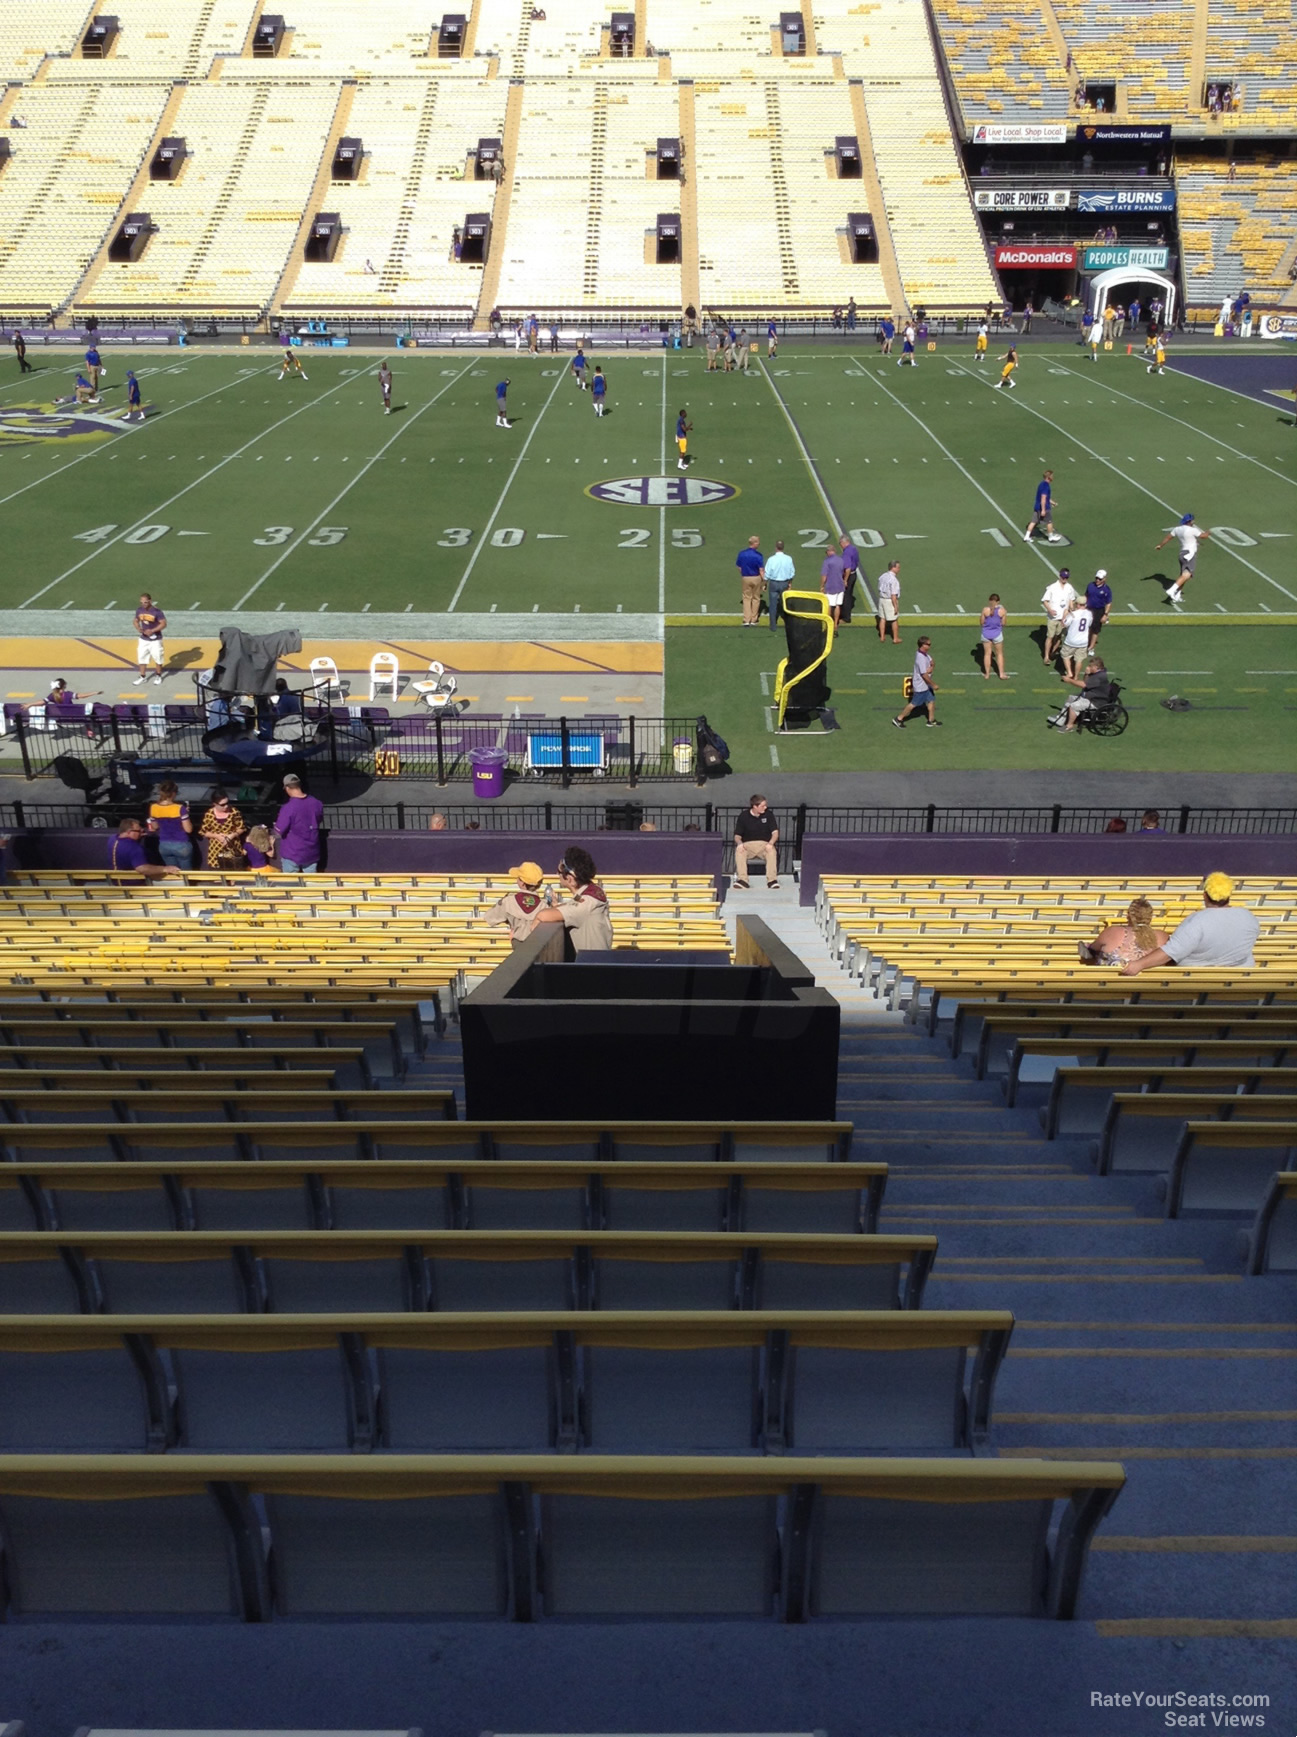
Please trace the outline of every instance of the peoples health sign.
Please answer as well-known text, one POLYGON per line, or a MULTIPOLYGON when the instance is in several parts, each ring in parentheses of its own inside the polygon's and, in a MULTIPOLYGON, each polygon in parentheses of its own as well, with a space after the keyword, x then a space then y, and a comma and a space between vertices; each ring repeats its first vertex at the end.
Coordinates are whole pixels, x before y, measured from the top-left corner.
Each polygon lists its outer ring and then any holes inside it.
POLYGON ((1167 268, 1170 249, 1162 247, 1118 246, 1091 246, 1086 247, 1084 257, 1086 271, 1095 271, 1117 268, 1144 268, 1160 270, 1167 268))
POLYGON ((1170 188, 1124 188, 1108 190, 1081 191, 1076 194, 1077 210, 1081 213, 1101 214, 1152 211, 1170 211, 1175 209, 1175 190, 1170 188))

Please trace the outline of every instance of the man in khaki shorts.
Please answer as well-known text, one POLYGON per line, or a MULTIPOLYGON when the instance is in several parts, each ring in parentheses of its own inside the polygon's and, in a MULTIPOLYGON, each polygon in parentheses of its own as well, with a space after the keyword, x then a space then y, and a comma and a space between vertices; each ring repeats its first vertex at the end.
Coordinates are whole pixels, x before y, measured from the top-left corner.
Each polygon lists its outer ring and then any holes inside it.
POLYGON ((511 941, 515 945, 531 934, 536 925, 538 913, 544 908, 546 902, 543 891, 544 872, 536 862, 527 861, 508 871, 516 879, 516 890, 506 893, 478 920, 490 926, 508 925, 511 941))
POLYGON ((881 643, 887 636, 887 628, 890 623, 892 643, 899 644, 899 599, 900 595, 899 574, 899 561, 892 561, 880 576, 878 582, 878 630, 881 643))
POLYGON ((164 656, 163 638, 166 627, 166 615, 146 592, 141 597, 134 619, 137 642, 137 658, 138 674, 133 685, 142 685, 151 675, 156 685, 161 685, 164 656))
POLYGON ((537 912, 536 924, 562 923, 566 925, 576 954, 588 951, 610 951, 613 946, 613 934, 606 894, 597 882, 595 862, 581 846, 570 846, 558 866, 558 877, 568 898, 564 903, 537 912))

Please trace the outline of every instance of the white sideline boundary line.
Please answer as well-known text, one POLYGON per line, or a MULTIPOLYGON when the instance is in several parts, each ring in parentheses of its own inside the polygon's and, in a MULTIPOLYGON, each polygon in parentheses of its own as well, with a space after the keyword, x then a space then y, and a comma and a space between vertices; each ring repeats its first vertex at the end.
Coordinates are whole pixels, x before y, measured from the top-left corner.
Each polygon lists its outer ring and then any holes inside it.
POLYGON ((129 525, 18 606, 25 609, 109 549, 117 545, 134 530, 153 521, 157 515, 201 485, 268 435, 338 391, 355 383, 348 377, 339 381, 336 386, 325 391, 259 432, 242 446, 129 525))
MULTIPOLYGON (((1077 447, 1102 464, 1115 475, 1153 501, 1174 518, 1179 518, 1179 511, 1123 472, 1119 467, 1087 445, 1071 432, 1020 399, 1015 401, 1019 409, 1041 420, 1077 447)), ((1223 550, 1296 604, 1297 593, 1290 591, 1242 556, 1227 543, 1219 542, 1213 545, 1223 550)), ((972 380, 978 377, 964 366, 961 370, 972 380)), ((987 390, 995 389, 990 381, 981 381, 987 390)))
MULTIPOLYGON (((1240 450, 1210 434, 1196 425, 1109 385, 1107 390, 1129 402, 1149 410, 1174 422, 1234 455, 1257 465, 1273 476, 1297 488, 1297 480, 1277 470, 1251 455, 1240 450)), ((1065 368, 1064 372, 1084 381, 1086 377, 1073 369, 1065 368)))
POLYGON ((562 367, 558 369, 554 385, 541 411, 533 423, 511 470, 488 522, 469 560, 462 577, 447 608, 447 613, 453 612, 466 586, 482 550, 486 546, 509 491, 514 481, 533 438, 555 395, 567 376, 568 370, 562 367))
MULTIPOLYGON (((53 480, 58 476, 91 458, 109 452, 112 448, 112 443, 106 443, 92 447, 78 457, 7 495, 0 497, 0 507, 34 488, 53 480)), ((227 381, 223 385, 184 404, 178 405, 141 424, 130 425, 135 429, 149 429, 168 417, 190 408, 229 389, 232 383, 227 381)), ((268 374, 272 372, 274 367, 257 371, 268 374)), ((28 607, 24 604, 18 607, 28 607)))
POLYGON ((282 552, 232 607, 236 611, 242 608, 276 570, 325 520, 372 467, 415 423, 428 410, 448 391, 462 380, 474 365, 476 358, 458 375, 449 381, 400 426, 375 454, 360 467, 345 486, 298 536, 284 548, 282 552))
MULTIPOLYGON (((1057 571, 1053 562, 1037 544, 1034 537, 1028 541, 1022 538, 1022 534, 1016 523, 980 483, 976 478, 904 401, 890 391, 880 378, 876 384, 919 425, 938 448, 960 471, 997 514, 1042 561, 1050 572, 1052 578, 1056 577, 1057 571)), ((857 357, 852 358, 863 369, 864 363, 857 357)))
MULTIPOLYGON (((781 409, 798 448, 811 480, 830 522, 831 534, 839 539, 842 534, 842 525, 815 467, 798 428, 765 363, 758 356, 758 365, 781 409)), ((859 572, 858 581, 871 613, 877 614, 877 604, 863 575, 859 572)))
MULTIPOLYGON (((659 615, 665 615, 665 560, 666 508, 659 508, 659 549, 658 600, 657 607, 659 615)), ((660 473, 665 477, 667 410, 667 383, 666 354, 664 350, 662 361, 660 473)))

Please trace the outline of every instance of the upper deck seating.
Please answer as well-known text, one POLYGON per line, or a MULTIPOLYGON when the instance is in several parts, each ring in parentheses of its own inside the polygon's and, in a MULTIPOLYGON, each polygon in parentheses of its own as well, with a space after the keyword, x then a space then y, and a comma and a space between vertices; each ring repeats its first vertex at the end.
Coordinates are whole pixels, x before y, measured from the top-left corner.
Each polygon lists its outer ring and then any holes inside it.
POLYGON ((319 166, 338 101, 339 87, 331 82, 274 78, 254 70, 257 63, 227 62, 249 73, 187 86, 174 117, 174 132, 187 140, 188 160, 177 180, 152 182, 148 190, 150 215, 157 229, 141 259, 130 263, 107 262, 77 306, 128 313, 164 303, 220 313, 258 312, 266 307, 288 261, 319 166))
POLYGON ((986 122, 1038 122, 1068 118, 1073 90, 1063 55, 1057 51, 1040 2, 1009 5, 1003 0, 980 0, 976 6, 964 0, 938 0, 934 8, 943 46, 966 122, 973 126, 986 122))
POLYGON ((329 183, 328 202, 340 212, 345 233, 337 255, 329 263, 304 261, 285 300, 285 308, 303 313, 336 308, 439 308, 466 312, 475 306, 481 289, 481 268, 453 258, 454 233, 471 213, 493 213, 496 190, 493 181, 469 179, 469 156, 481 138, 502 136, 507 88, 502 81, 489 81, 467 63, 459 75, 370 76, 356 90, 345 130, 362 139, 366 151, 360 178, 329 183))
POLYGON ((14 107, 26 125, 7 134, 13 152, 0 177, 0 305, 7 311, 45 311, 66 302, 108 234, 120 204, 137 173, 169 95, 165 85, 125 82, 108 89, 96 83, 48 82, 27 87, 14 107))

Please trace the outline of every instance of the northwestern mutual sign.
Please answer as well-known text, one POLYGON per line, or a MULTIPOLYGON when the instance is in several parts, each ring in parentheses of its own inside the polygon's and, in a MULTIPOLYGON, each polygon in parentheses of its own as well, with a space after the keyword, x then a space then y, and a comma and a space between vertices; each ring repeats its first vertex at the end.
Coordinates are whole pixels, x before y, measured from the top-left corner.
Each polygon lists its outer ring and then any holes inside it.
POLYGON ((1152 211, 1170 211, 1175 209, 1175 191, 1170 188, 1128 188, 1079 191, 1076 196, 1076 208, 1081 213, 1101 214, 1152 211))
POLYGON ((1092 245, 1085 246, 1085 269, 1090 272, 1115 268, 1142 268, 1162 270, 1168 266, 1169 249, 1164 247, 1121 245, 1092 245))

